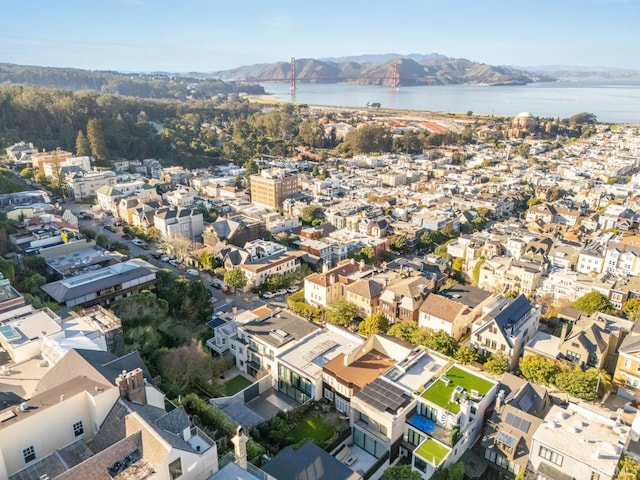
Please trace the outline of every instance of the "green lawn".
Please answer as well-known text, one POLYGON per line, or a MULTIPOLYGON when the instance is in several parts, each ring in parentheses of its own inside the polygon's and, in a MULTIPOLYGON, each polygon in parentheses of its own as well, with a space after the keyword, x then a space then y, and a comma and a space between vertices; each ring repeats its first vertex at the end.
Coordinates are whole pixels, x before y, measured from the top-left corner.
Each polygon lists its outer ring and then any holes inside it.
POLYGON ((460 407, 458 403, 450 402, 452 393, 457 386, 461 387, 469 394, 471 390, 476 390, 480 395, 484 395, 492 388, 493 384, 487 380, 454 366, 447 371, 445 375, 451 381, 448 385, 440 379, 436 380, 422 395, 423 398, 441 407, 445 408, 453 414, 459 413, 460 407))
POLYGON ((311 440, 318 445, 321 446, 335 434, 335 428, 320 418, 312 418, 310 419, 303 420, 299 423, 291 430, 291 434, 297 443, 307 438, 311 440))
POLYGON ((428 437, 418 449, 416 453, 425 460, 433 464, 437 467, 443 461, 446 456, 451 450, 447 447, 441 444, 428 437))
POLYGON ((252 384, 252 382, 241 375, 238 375, 226 382, 224 384, 225 391, 227 396, 231 396, 237 393, 252 384))

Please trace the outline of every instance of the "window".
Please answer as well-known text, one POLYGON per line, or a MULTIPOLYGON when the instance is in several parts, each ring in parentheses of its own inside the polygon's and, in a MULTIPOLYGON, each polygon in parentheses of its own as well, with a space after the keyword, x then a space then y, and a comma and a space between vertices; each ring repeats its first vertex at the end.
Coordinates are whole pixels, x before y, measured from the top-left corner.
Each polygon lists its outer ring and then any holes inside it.
POLYGON ((600 478, 600 474, 594 471, 592 471, 591 475, 590 480, 599 480, 600 478))
POLYGON ((409 427, 408 431, 407 440, 410 444, 417 446, 423 441, 425 437, 424 436, 419 434, 415 431, 409 427))
POLYGON ((169 464, 169 475, 171 480, 175 480, 182 476, 182 470, 181 459, 180 457, 175 460, 169 464))
POLYGON ((73 424, 74 437, 75 435, 76 437, 80 436, 84 433, 83 422, 81 421, 79 421, 73 424))
POLYGON ((359 412, 359 417, 360 421, 366 424, 369 424, 370 422, 370 421, 369 417, 361 412, 359 412))
POLYGON ((562 466, 563 460, 563 456, 541 445, 539 452, 540 457, 541 457, 555 464, 555 465, 562 466))
POLYGON ((25 463, 28 463, 32 461, 36 458, 34 446, 30 446, 22 450, 22 452, 25 463))

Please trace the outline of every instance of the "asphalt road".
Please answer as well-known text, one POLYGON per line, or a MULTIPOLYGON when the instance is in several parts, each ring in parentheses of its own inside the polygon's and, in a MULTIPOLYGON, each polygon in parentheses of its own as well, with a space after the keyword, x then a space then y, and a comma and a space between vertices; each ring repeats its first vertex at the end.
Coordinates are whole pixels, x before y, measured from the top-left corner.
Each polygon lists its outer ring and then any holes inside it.
MULTIPOLYGON (((121 227, 116 227, 116 232, 105 229, 101 214, 94 214, 94 219, 79 219, 79 228, 93 231, 97 234, 105 236, 110 244, 114 242, 119 242, 128 245, 131 258, 144 256, 150 263, 159 268, 171 270, 174 274, 193 278, 184 271, 167 262, 163 262, 150 256, 162 245, 149 245, 149 250, 138 247, 129 240, 123 240, 121 227)), ((213 277, 207 274, 201 273, 199 277, 205 286, 211 293, 211 303, 214 311, 230 311, 234 306, 241 310, 252 310, 268 302, 249 292, 237 292, 232 295, 224 294, 221 289, 217 289, 212 286, 213 277)), ((72 202, 64 203, 63 208, 69 209, 75 214, 82 212, 93 212, 90 205, 72 202)), ((269 305, 286 308, 286 300, 283 296, 268 300, 269 305)))

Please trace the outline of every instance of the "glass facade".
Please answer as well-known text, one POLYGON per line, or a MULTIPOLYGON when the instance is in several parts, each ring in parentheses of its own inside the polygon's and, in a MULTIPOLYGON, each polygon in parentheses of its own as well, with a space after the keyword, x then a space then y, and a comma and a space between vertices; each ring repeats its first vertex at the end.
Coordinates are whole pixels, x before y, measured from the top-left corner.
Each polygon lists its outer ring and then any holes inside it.
POLYGON ((278 390, 300 403, 304 403, 311 399, 312 391, 312 385, 311 381, 282 365, 279 365, 278 370, 279 379, 278 382, 278 390))
POLYGON ((387 450, 384 444, 376 440, 357 428, 354 428, 353 433, 353 443, 375 457, 379 458, 383 456, 387 450))

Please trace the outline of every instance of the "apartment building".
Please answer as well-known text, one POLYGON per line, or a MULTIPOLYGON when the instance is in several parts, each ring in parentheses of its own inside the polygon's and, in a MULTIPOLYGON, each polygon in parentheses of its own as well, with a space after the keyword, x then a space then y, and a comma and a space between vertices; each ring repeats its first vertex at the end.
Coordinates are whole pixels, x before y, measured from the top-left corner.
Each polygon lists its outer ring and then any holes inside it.
POLYGON ((414 347, 410 344, 385 335, 374 334, 358 347, 347 353, 340 353, 323 365, 322 369, 323 389, 323 397, 332 403, 338 411, 344 414, 350 414, 350 399, 363 388, 394 365, 407 357, 414 347))
POLYGON ((327 324, 327 326, 308 335, 292 346, 278 355, 277 360, 278 369, 277 374, 278 381, 276 389, 300 403, 304 403, 309 400, 321 400, 323 396, 323 367, 337 356, 350 357, 355 350, 364 343, 364 339, 358 335, 354 334, 343 328, 335 325, 327 324))
POLYGON ((509 360, 509 369, 515 368, 525 345, 537 334, 541 309, 540 305, 532 306, 524 295, 520 295, 516 298, 508 298, 500 294, 484 307, 482 316, 473 323, 471 335, 471 346, 484 355, 489 356, 498 352, 503 353, 509 360))
POLYGON ((189 208, 172 209, 174 208, 163 208, 156 211, 153 219, 154 225, 159 231, 163 239, 168 240, 177 236, 181 235, 192 241, 201 235, 204 229, 204 223, 202 213, 189 208))
POLYGON ((252 175, 250 177, 251 200, 252 202, 270 209, 278 209, 282 208, 284 200, 292 197, 300 192, 299 179, 297 174, 287 172, 281 169, 263 170, 260 174, 252 175))
POLYGON ((455 463, 466 451, 472 447, 481 434, 486 411, 494 401, 497 393, 498 382, 460 366, 456 365, 450 367, 440 376, 430 381, 418 399, 416 412, 408 421, 410 428, 408 435, 417 444, 412 455, 412 469, 421 472, 424 478, 430 478, 437 469, 455 463))
MULTIPOLYGON (((237 336, 231 340, 236 362, 236 367, 241 371, 257 378, 271 373, 274 379, 277 378, 277 363, 276 356, 291 347, 303 338, 320 328, 287 310, 275 310, 265 309, 258 318, 241 325, 237 325, 237 336)), ((308 388, 303 380, 289 380, 295 383, 301 392, 305 392, 308 388)))
POLYGON ((326 270, 321 273, 315 273, 307 276, 304 280, 304 288, 305 302, 315 306, 324 307, 334 302, 339 298, 345 296, 344 289, 347 285, 372 274, 374 269, 363 262, 357 262, 352 259, 347 259, 340 262, 334 267, 326 270))
POLYGON ((618 421, 601 415, 576 404, 569 403, 565 409, 555 405, 551 407, 543 422, 534 433, 529 458, 538 480, 571 480, 575 479, 612 480, 616 477, 618 463, 629 441, 630 428, 618 421))

